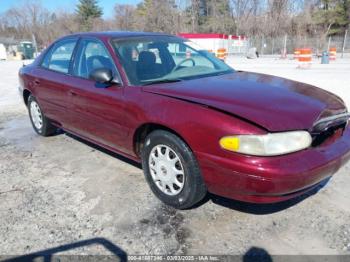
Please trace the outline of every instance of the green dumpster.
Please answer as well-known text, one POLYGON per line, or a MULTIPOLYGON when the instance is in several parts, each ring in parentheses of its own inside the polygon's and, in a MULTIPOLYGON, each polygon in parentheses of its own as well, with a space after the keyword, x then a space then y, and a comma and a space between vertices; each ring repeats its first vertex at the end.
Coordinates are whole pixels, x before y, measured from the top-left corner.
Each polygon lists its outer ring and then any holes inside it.
POLYGON ((32 59, 34 58, 34 54, 35 50, 34 46, 32 42, 27 42, 27 41, 25 42, 21 42, 18 47, 18 51, 22 53, 22 59, 32 59))

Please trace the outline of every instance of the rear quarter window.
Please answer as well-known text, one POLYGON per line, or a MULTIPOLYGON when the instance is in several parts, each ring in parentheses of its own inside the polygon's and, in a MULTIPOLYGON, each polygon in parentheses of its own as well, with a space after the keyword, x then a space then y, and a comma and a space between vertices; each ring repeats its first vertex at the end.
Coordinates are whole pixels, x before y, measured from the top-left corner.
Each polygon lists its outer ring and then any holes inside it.
POLYGON ((42 62, 41 66, 48 69, 58 72, 67 74, 69 72, 70 64, 72 57, 77 41, 77 39, 67 39, 59 42, 55 44, 51 50, 47 53, 42 62))

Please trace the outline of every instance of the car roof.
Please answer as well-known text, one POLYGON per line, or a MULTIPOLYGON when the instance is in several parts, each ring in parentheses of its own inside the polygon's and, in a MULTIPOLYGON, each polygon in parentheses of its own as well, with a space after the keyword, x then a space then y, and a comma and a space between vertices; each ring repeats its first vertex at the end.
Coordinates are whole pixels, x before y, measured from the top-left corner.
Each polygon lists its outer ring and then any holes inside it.
POLYGON ((102 38, 123 38, 134 37, 153 36, 174 36, 172 35, 163 33, 149 32, 141 32, 123 31, 105 31, 101 32, 84 32, 76 33, 69 36, 86 36, 102 38))

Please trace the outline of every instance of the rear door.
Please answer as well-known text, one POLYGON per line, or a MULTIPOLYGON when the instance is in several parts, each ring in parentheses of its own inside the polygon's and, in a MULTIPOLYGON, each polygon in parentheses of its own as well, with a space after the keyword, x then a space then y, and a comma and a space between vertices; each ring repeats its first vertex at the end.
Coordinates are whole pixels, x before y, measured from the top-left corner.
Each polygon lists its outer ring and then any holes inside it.
POLYGON ((68 108, 69 114, 69 122, 70 130, 84 137, 119 150, 124 151, 125 138, 127 137, 128 131, 125 126, 124 109, 124 89, 122 85, 113 85, 108 87, 102 88, 89 78, 90 74, 94 69, 103 68, 107 68, 111 70, 116 78, 120 79, 117 69, 104 43, 98 39, 92 38, 83 38, 80 42, 75 55, 72 73, 73 76, 69 84, 69 104, 68 108))
POLYGON ((76 38, 68 38, 55 43, 46 55, 41 63, 41 65, 34 69, 32 73, 34 77, 33 82, 35 95, 43 111, 47 117, 65 126, 68 122, 67 110, 69 85, 71 78, 69 74, 72 58, 78 39, 76 38))

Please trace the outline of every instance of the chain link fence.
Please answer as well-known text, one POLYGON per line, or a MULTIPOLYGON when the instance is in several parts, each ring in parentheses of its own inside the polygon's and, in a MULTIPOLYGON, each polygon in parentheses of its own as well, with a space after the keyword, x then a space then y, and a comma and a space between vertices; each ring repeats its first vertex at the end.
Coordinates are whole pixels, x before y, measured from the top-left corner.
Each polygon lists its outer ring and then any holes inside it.
POLYGON ((248 37, 247 43, 239 50, 241 54, 247 53, 250 48, 256 48, 260 55, 279 55, 283 54, 285 47, 287 54, 292 54, 296 48, 311 48, 315 55, 320 55, 323 51, 327 51, 330 47, 337 47, 337 54, 346 53, 350 53, 350 37, 348 33, 348 36, 344 35, 345 36, 328 37, 325 39, 313 37, 297 37, 286 35, 288 36, 274 37, 275 38, 269 37, 256 36, 248 37))

